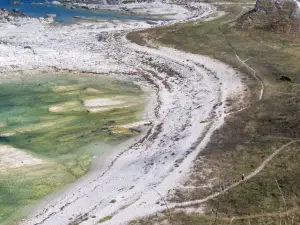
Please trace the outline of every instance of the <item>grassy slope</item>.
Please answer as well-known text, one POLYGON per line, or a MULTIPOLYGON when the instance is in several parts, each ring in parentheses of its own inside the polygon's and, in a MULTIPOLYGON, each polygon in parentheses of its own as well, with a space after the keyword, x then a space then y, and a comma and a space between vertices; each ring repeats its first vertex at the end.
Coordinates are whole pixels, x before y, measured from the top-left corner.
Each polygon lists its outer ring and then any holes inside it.
MULTIPOLYGON (((196 22, 152 29, 129 35, 130 39, 141 44, 146 43, 145 39, 149 39, 153 42, 198 54, 207 55, 220 60, 249 75, 249 73, 237 59, 233 53, 232 47, 243 61, 247 59, 247 64, 251 66, 263 80, 266 86, 265 94, 262 101, 257 102, 257 96, 253 95, 251 108, 227 118, 226 123, 220 130, 214 133, 211 143, 199 154, 200 164, 196 164, 188 185, 203 184, 214 177, 213 186, 204 190, 200 189, 178 190, 171 200, 179 202, 200 199, 220 189, 220 182, 226 186, 240 180, 242 173, 248 174, 260 165, 260 163, 278 147, 289 140, 299 138, 300 121, 299 117, 300 87, 298 83, 300 76, 299 54, 300 50, 300 41, 283 35, 278 35, 262 30, 241 30, 224 23, 237 17, 242 11, 242 5, 235 6, 223 6, 219 8, 229 13, 218 19, 206 22, 196 22), (279 80, 282 75, 288 76, 296 79, 296 83, 286 83, 279 80), (203 174, 203 165, 212 170, 204 180, 199 174, 203 174)), ((196 225, 205 224, 285 224, 300 223, 299 211, 300 199, 300 182, 298 178, 300 174, 299 155, 300 148, 299 144, 294 144, 275 157, 272 161, 260 174, 225 194, 205 203, 205 211, 203 215, 196 214, 172 213, 172 224, 196 225), (288 216, 284 215, 288 210, 288 216)), ((134 222, 132 224, 162 224, 162 220, 167 220, 167 216, 161 215, 134 222)), ((259 84, 250 83, 249 87, 256 93, 258 90, 259 84)), ((169 220, 166 224, 171 224, 169 220)))
POLYGON ((15 132, 12 137, 0 137, 0 144, 13 146, 27 151, 35 156, 44 160, 45 164, 26 168, 22 168, 0 173, 0 224, 10 224, 13 219, 19 217, 22 209, 26 206, 34 203, 42 197, 72 182, 86 173, 90 166, 91 160, 91 155, 88 149, 82 147, 94 141, 102 141, 109 144, 121 141, 137 134, 127 129, 118 134, 113 134, 107 129, 101 129, 109 125, 125 124, 138 120, 143 110, 143 103, 140 102, 142 93, 139 87, 129 82, 124 82, 109 80, 73 78, 48 78, 44 80, 40 77, 38 81, 21 83, 0 84, 1 93, 0 98, 0 117, 5 126, 0 128, 0 133, 15 132), (122 96, 129 100, 139 104, 127 108, 117 109, 92 114, 87 112, 80 103, 85 99, 102 98, 110 98, 114 96, 122 96), (78 105, 65 112, 55 113, 49 112, 48 107, 70 101, 79 101, 78 105), (55 91, 56 86, 71 85, 71 90, 55 91), (94 88, 102 92, 87 92, 86 88, 94 88), (50 123, 54 125, 43 127, 41 125, 50 123))

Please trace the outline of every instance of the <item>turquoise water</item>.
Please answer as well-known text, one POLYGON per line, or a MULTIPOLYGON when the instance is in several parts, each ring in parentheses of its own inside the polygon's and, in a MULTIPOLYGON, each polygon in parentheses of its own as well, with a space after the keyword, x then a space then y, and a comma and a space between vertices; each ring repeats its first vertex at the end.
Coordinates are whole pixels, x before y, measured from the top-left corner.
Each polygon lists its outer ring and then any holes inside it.
POLYGON ((20 10, 21 12, 25 12, 28 16, 35 17, 42 17, 46 14, 57 14, 56 22, 64 24, 68 24, 73 22, 75 16, 86 17, 98 19, 111 19, 132 20, 144 20, 145 18, 141 16, 131 15, 126 15, 119 12, 105 10, 101 11, 96 11, 84 9, 69 9, 62 6, 55 5, 50 3, 47 3, 43 0, 18 0, 22 4, 18 5, 11 4, 12 0, 0 0, 0 8, 6 8, 11 10, 16 9, 20 10), (32 4, 32 2, 38 2, 43 3, 42 5, 32 4))
MULTIPOLYGON (((0 160, 0 225, 10 225, 19 220, 28 213, 26 209, 48 194, 58 190, 82 176, 89 170, 93 155, 101 156, 110 152, 115 145, 139 134, 135 131, 118 127, 122 125, 139 121, 144 109, 142 89, 132 82, 89 76, 79 76, 64 74, 59 75, 49 74, 40 74, 29 78, 0 84, 0 152, 5 145, 12 146, 26 152, 36 158, 43 160, 42 164, 12 169, 4 166, 9 164, 0 160), (105 111, 100 111, 96 113, 90 113, 84 105, 85 100, 101 98, 118 99, 124 101, 124 107, 113 106, 105 111), (63 109, 58 111, 49 110, 54 106, 63 109)), ((97 162, 97 166, 101 165, 101 160, 97 162)))

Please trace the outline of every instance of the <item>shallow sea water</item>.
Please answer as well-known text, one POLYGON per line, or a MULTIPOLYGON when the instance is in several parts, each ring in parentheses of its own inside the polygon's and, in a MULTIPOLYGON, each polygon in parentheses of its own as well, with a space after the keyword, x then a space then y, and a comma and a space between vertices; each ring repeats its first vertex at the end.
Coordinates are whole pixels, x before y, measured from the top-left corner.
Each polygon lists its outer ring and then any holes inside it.
POLYGON ((43 0, 16 0, 21 3, 20 5, 12 4, 10 3, 14 0, 0 0, 0 8, 5 8, 13 10, 13 9, 17 9, 21 12, 25 12, 28 16, 35 17, 42 17, 48 14, 56 14, 55 21, 62 24, 69 24, 74 22, 74 17, 78 16, 96 19, 102 19, 109 20, 113 19, 124 20, 145 20, 146 18, 142 16, 133 15, 129 15, 123 14, 119 12, 107 10, 102 10, 94 11, 96 10, 78 9, 80 8, 73 9, 69 9, 65 7, 53 4, 51 2, 47 3, 43 0), (36 4, 31 3, 36 2, 42 3, 42 5, 36 4))
POLYGON ((75 181, 89 170, 93 156, 102 156, 105 152, 109 151, 116 145, 138 134, 129 129, 116 130, 113 134, 114 127, 140 120, 144 109, 143 94, 140 88, 132 82, 103 78, 83 76, 62 75, 56 76, 42 75, 25 80, 16 80, 0 84, 0 147, 11 146, 27 153, 43 161, 42 165, 24 166, 14 169, 5 169, 5 164, 0 160, 0 193, 0 225, 7 225, 19 220, 28 213, 24 209, 35 204, 43 197, 58 190, 75 181), (85 109, 84 100, 106 98, 121 99, 129 104, 129 107, 119 108, 118 107, 96 113, 90 113, 85 109), (60 111, 53 112, 48 109, 54 106, 62 107, 60 111))

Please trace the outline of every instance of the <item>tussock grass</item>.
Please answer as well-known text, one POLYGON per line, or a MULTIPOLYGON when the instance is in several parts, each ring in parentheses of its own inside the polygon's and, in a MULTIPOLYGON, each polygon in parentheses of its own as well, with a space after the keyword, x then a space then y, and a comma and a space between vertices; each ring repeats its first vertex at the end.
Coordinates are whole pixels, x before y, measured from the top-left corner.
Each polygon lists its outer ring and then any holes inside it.
MULTIPOLYGON (((260 29, 243 29, 235 26, 234 22, 226 23, 226 21, 234 21, 242 11, 243 5, 222 5, 220 9, 227 12, 225 16, 211 21, 180 24, 141 31, 132 36, 141 43, 149 41, 159 44, 198 54, 210 56, 228 64, 245 74, 244 81, 252 91, 251 106, 242 112, 227 117, 225 124, 222 128, 215 132, 210 143, 198 156, 199 163, 195 163, 192 174, 185 185, 190 186, 195 186, 195 189, 178 189, 173 196, 169 197, 169 201, 181 202, 200 199, 215 192, 219 192, 221 185, 227 186, 241 179, 243 172, 245 176, 259 166, 261 162, 279 146, 293 139, 298 139, 300 135, 299 129, 300 125, 299 112, 300 92, 300 66, 299 61, 300 41, 292 37, 260 29), (262 101, 257 102, 259 85, 249 72, 236 58, 233 48, 241 59, 254 69, 265 85, 265 92, 262 101), (279 80, 283 76, 288 77, 295 81, 294 83, 279 80), (198 187, 209 182, 213 185, 203 189, 198 187), (209 169, 208 173, 205 169, 209 169)), ((203 213, 187 213, 176 210, 172 212, 172 222, 168 218, 168 213, 157 214, 150 217, 135 221, 133 224, 166 224, 179 225, 222 224, 298 224, 300 220, 299 206, 300 202, 299 184, 300 165, 299 144, 295 144, 280 153, 261 173, 239 186, 201 206, 203 213)))

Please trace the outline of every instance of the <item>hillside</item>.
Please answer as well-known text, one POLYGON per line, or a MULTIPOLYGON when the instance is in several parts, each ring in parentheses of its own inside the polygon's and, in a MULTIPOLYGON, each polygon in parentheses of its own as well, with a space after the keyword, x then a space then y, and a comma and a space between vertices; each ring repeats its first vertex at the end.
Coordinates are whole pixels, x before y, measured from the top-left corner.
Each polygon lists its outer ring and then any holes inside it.
POLYGON ((300 216, 299 212, 300 200, 299 183, 297 178, 300 174, 299 119, 300 86, 299 82, 300 68, 299 61, 300 41, 293 35, 298 35, 299 21, 298 14, 299 10, 295 2, 287 1, 276 2, 267 0, 260 0, 254 7, 246 2, 239 1, 229 2, 225 4, 215 4, 219 11, 226 12, 213 20, 194 22, 164 27, 133 33, 128 36, 131 40, 141 44, 150 44, 170 46, 196 54, 206 55, 227 63, 245 74, 243 78, 252 94, 248 99, 250 103, 248 107, 228 114, 223 127, 214 133, 209 144, 200 152, 189 176, 168 197, 166 211, 147 218, 143 218, 132 222, 132 224, 150 225, 154 224, 187 225, 220 224, 234 225, 255 224, 290 225, 300 223, 300 216), (291 77, 290 82, 279 79, 283 77, 291 77), (245 179, 241 180, 244 173, 245 179))
POLYGON ((263 29, 269 31, 274 31, 283 34, 295 35, 300 36, 300 10, 297 3, 292 0, 257 0, 254 8, 246 13, 237 20, 237 25, 243 28, 258 28, 263 29))

